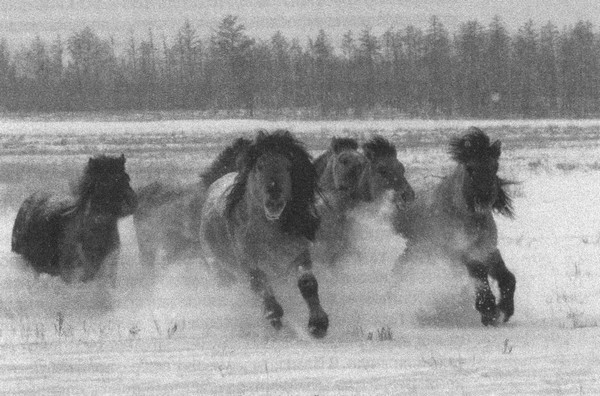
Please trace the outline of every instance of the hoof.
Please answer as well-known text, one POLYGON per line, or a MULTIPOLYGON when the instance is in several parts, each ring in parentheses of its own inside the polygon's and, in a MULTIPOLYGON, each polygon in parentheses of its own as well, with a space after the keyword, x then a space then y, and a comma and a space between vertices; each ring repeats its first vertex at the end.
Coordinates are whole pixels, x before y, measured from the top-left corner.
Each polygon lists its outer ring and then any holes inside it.
POLYGON ((265 304, 264 317, 271 323, 272 327, 277 330, 281 329, 282 325, 281 319, 284 313, 282 308, 280 304, 276 301, 274 297, 270 297, 265 300, 265 304))
POLYGON ((323 338, 327 333, 328 328, 329 324, 328 316, 323 312, 322 314, 313 316, 309 319, 308 328, 309 333, 315 338, 323 338))
POLYGON ((481 321, 484 326, 495 326, 498 324, 498 320, 500 315, 500 313, 498 310, 494 310, 494 311, 486 313, 482 313, 481 317, 481 321))
POLYGON ((498 306, 498 308, 502 314, 502 322, 506 322, 511 318, 514 313, 514 304, 509 303, 505 303, 503 300, 498 306))

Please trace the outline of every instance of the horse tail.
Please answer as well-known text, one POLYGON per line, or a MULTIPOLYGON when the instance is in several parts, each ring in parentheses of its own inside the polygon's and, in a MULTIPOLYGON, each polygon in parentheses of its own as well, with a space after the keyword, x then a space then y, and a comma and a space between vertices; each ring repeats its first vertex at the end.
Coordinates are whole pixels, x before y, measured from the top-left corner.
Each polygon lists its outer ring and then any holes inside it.
POLYGON ((12 231, 11 244, 11 250, 16 253, 22 254, 25 248, 26 241, 27 235, 27 226, 30 220, 32 210, 30 201, 28 198, 19 209, 13 227, 12 231))
POLYGON ((12 231, 11 250, 23 256, 36 271, 54 274, 58 274, 58 265, 57 261, 60 237, 62 232, 60 219, 71 214, 76 208, 70 200, 53 200, 51 194, 40 192, 32 195, 25 200, 18 212, 12 231))

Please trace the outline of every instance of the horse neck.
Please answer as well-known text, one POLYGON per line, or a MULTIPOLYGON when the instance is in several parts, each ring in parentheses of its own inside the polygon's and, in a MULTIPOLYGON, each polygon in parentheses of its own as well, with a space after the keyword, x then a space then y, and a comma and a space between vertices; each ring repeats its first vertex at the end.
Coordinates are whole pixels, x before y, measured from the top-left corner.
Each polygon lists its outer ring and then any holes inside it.
POLYGON ((446 212, 463 216, 476 216, 469 208, 463 194, 464 180, 466 176, 466 172, 464 165, 458 164, 451 175, 444 178, 438 187, 436 192, 438 204, 446 212))
POLYGON ((77 212, 81 219, 83 221, 87 223, 91 221, 93 224, 106 226, 117 225, 118 217, 107 208, 95 201, 90 197, 82 198, 78 206, 77 212))
POLYGON ((331 159, 331 155, 324 156, 326 155, 324 153, 323 161, 320 166, 322 166, 322 170, 319 177, 319 186, 321 187, 326 191, 330 189, 335 189, 332 160, 331 159))

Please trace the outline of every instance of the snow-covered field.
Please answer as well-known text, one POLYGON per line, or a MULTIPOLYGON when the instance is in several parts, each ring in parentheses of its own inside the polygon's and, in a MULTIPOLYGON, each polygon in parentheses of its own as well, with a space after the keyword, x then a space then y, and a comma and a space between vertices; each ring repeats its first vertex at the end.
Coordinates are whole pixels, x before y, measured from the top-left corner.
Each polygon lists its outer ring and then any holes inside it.
POLYGON ((0 120, 0 369, 0 393, 266 394, 598 394, 600 388, 600 121, 471 121, 276 122, 242 121, 98 122, 28 122, 0 120), (396 281, 388 273, 404 245, 402 239, 391 232, 383 214, 360 216, 356 244, 360 254, 347 260, 335 273, 317 268, 323 305, 330 315, 331 328, 324 340, 313 340, 304 332, 308 313, 292 278, 275 286, 285 311, 285 328, 278 334, 260 320, 260 305, 246 287, 221 288, 214 284, 199 261, 168 263, 151 278, 138 261, 131 218, 120 223, 123 247, 118 289, 114 291, 95 285, 66 286, 54 278, 35 278, 10 251, 10 232, 20 202, 36 188, 67 189, 69 179, 78 173, 89 155, 96 152, 127 153, 127 166, 136 187, 156 178, 192 180, 224 144, 239 132, 249 134, 257 128, 291 128, 316 154, 332 135, 368 136, 377 131, 398 143, 409 181, 416 186, 433 183, 452 166, 445 150, 448 137, 464 130, 476 124, 504 142, 500 175, 519 182, 512 187, 517 217, 513 220, 498 218, 501 252, 517 278, 516 313, 508 324, 490 328, 481 327, 465 272, 438 262, 425 265, 410 278, 396 281))

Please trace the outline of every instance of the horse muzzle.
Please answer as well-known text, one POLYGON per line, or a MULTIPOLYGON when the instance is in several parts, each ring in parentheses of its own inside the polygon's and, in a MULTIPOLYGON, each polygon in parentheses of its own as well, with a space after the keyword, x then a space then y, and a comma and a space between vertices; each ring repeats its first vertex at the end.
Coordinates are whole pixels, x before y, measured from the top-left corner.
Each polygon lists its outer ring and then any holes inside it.
POLYGON ((267 220, 271 221, 275 221, 279 219, 284 210, 286 206, 286 200, 270 200, 264 203, 264 210, 267 220))

